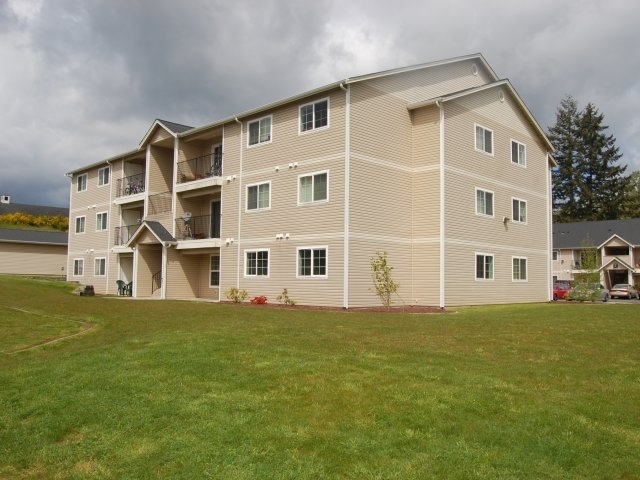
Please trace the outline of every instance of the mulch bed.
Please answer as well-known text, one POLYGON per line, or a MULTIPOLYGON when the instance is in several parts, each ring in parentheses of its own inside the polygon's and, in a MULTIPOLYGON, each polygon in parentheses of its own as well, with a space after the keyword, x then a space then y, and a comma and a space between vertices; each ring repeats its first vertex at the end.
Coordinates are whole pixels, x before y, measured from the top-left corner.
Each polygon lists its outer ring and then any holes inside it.
MULTIPOLYGON (((249 302, 235 303, 235 305, 246 307, 263 308, 295 309, 316 310, 337 311, 363 313, 363 312, 380 313, 429 314, 436 314, 451 313, 451 311, 432 306, 422 306, 418 305, 400 306, 393 305, 389 308, 382 306, 360 307, 356 307, 345 309, 341 307, 321 306, 299 305, 290 306, 276 303, 256 304, 252 304, 249 302)), ((224 301, 220 303, 231 304, 235 302, 228 301, 224 301)))

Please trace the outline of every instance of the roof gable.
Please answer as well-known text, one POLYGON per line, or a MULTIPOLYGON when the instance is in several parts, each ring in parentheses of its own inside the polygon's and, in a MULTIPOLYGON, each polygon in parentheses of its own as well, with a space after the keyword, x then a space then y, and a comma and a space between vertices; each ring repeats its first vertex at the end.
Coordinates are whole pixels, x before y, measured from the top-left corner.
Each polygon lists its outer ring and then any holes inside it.
POLYGON ((141 224, 139 228, 135 231, 125 246, 130 247, 136 244, 142 235, 149 232, 160 244, 173 244, 177 243, 176 239, 169 233, 161 223, 154 221, 145 220, 141 224))
POLYGON ((149 142, 153 136, 159 129, 163 129, 173 137, 177 137, 178 134, 186 132, 193 129, 193 127, 188 126, 160 119, 156 119, 151 126, 139 144, 141 148, 149 142))

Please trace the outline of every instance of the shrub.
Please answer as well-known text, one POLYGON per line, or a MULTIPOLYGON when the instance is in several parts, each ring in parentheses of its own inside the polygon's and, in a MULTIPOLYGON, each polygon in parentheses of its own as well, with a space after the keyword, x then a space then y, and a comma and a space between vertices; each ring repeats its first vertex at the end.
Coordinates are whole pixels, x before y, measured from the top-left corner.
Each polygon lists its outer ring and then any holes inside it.
POLYGON ((266 304, 268 300, 266 296, 262 295, 263 296, 257 296, 251 299, 250 302, 252 304, 266 304))
POLYGON ((290 305, 292 306, 296 304, 296 301, 289 297, 287 288, 284 288, 281 294, 279 294, 276 298, 277 301, 285 305, 290 305))
POLYGON ((374 287, 376 294, 380 299, 383 305, 390 309, 391 302, 391 296, 399 289, 399 284, 393 280, 392 275, 393 267, 389 266, 387 259, 387 253, 383 251, 384 252, 376 252, 376 256, 371 258, 370 265, 374 287))
POLYGON ((227 298, 228 299, 236 303, 240 303, 246 299, 248 294, 245 290, 236 288, 237 287, 231 287, 225 294, 227 298))

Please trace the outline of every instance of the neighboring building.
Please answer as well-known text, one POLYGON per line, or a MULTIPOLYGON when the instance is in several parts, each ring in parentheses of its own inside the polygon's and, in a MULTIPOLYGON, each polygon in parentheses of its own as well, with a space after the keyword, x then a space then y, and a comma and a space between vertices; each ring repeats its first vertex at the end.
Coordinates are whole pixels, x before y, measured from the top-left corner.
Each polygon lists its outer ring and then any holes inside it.
POLYGON ((0 195, 0 215, 16 213, 23 213, 36 216, 60 216, 67 217, 69 213, 68 208, 25 204, 20 204, 12 203, 10 195, 0 195))
POLYGON ((0 229, 0 274, 36 275, 61 276, 66 275, 65 267, 67 262, 67 248, 68 234, 64 232, 58 232, 16 229, 0 229))
POLYGON ((635 219, 564 223, 553 224, 553 240, 552 269, 553 281, 560 280, 573 280, 575 276, 585 272, 582 260, 584 249, 597 248, 599 269, 601 282, 606 288, 610 288, 617 283, 640 284, 640 218, 635 219))
POLYGON ((116 281, 133 282, 134 297, 226 300, 224 293, 233 286, 246 290, 250 296, 266 295, 272 303, 285 287, 298 304, 355 307, 379 304, 372 287, 370 261, 377 251, 386 251, 400 289, 394 303, 443 306, 548 301, 551 291, 550 143, 509 81, 499 79, 480 54, 349 78, 197 128, 156 119, 136 149, 71 171, 68 279, 95 286, 96 293, 116 293, 116 281))

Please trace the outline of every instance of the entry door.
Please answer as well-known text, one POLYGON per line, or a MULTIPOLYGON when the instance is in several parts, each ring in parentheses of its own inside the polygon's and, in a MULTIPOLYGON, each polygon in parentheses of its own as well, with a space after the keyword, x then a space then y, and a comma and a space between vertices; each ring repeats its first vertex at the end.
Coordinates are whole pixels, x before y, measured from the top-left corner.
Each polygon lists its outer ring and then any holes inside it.
POLYGON ((221 200, 211 202, 211 238, 220 238, 221 214, 221 200))

